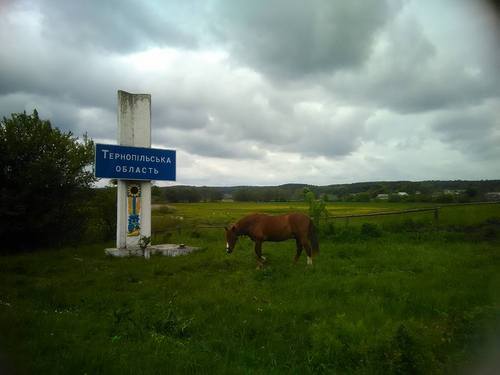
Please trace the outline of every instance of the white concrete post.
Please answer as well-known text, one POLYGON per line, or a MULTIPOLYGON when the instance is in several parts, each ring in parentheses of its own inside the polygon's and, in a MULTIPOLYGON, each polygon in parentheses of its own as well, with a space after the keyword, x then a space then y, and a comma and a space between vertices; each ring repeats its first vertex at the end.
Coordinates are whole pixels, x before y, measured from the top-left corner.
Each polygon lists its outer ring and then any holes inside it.
POLYGON ((128 214, 127 209, 127 182, 122 180, 118 180, 117 183, 117 234, 116 238, 117 242, 116 244, 118 249, 123 249, 124 251, 127 247, 127 218, 128 214))
MULTIPOLYGON (((144 147, 151 148, 151 95, 147 94, 132 94, 119 90, 118 93, 118 139, 119 145, 125 146, 144 147)), ((140 236, 128 237, 127 234, 128 217, 127 202, 127 186, 132 181, 127 181, 119 180, 117 192, 117 249, 135 250, 139 248, 138 242, 140 236)), ((141 207, 140 216, 140 234, 143 236, 151 236, 151 182, 140 181, 141 191, 140 203, 141 207)))
MULTIPOLYGON (((147 181, 148 182, 141 182, 141 215, 140 213, 141 228, 140 230, 141 236, 145 236, 150 237, 151 235, 151 182, 147 181)), ((149 259, 149 249, 147 249, 144 255, 146 259, 149 259)))

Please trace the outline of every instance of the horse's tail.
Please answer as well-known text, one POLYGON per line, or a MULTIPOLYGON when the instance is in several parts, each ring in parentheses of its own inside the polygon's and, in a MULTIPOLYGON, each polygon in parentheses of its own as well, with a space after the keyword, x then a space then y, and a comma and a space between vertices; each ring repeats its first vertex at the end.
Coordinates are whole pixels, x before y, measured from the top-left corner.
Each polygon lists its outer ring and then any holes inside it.
POLYGON ((316 233, 316 229, 314 224, 312 220, 311 220, 309 224, 309 239, 311 244, 313 256, 319 254, 319 245, 316 233))

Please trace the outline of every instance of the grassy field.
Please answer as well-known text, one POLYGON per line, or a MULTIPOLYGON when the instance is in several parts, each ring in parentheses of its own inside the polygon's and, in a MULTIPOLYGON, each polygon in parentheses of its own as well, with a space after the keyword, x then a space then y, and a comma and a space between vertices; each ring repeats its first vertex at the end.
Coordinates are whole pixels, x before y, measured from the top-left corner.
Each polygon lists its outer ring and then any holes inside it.
MULTIPOLYGON (((102 250, 111 243, 0 257, 0 359, 18 373, 101 374, 205 373, 292 374, 314 373, 401 374, 457 373, 487 368, 500 346, 500 205, 442 208, 438 227, 431 213, 331 221, 320 228, 321 252, 313 267, 307 267, 305 259, 293 266, 294 245, 292 241, 263 245, 268 262, 264 269, 256 270, 251 240, 241 239, 232 255, 225 255, 222 229, 209 229, 196 226, 226 224, 249 212, 269 212, 308 211, 301 203, 206 203, 156 207, 153 213, 154 241, 182 242, 202 248, 189 256, 173 258, 154 257, 150 260, 106 258, 102 250)), ((424 204, 329 204, 330 215, 339 215, 420 207, 424 204)))

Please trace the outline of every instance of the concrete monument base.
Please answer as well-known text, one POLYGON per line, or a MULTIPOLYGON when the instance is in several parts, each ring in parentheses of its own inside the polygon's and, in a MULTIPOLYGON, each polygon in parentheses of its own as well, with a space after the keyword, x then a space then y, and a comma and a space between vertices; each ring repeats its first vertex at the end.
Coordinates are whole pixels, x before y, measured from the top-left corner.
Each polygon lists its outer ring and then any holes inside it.
POLYGON ((149 253, 145 256, 143 252, 140 248, 126 249, 109 248, 105 249, 105 254, 109 256, 121 257, 125 257, 138 256, 147 258, 150 254, 153 255, 159 255, 175 257, 175 256, 186 255, 201 248, 193 247, 182 244, 159 244, 157 245, 152 245, 147 247, 146 252, 149 250, 149 253))

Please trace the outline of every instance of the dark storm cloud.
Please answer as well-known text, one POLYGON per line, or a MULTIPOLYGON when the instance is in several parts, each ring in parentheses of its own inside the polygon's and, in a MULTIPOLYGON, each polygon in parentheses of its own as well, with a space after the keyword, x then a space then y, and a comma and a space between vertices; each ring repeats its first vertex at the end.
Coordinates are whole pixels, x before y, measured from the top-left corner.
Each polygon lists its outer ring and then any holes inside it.
POLYGON ((110 106, 114 98, 109 96, 109 88, 118 86, 123 80, 115 66, 111 66, 92 55, 88 56, 76 56, 58 48, 51 48, 50 53, 57 54, 57 59, 53 60, 45 56, 41 56, 35 51, 26 51, 13 58, 9 58, 8 53, 0 52, 0 58, 3 58, 4 63, 0 65, 0 94, 6 94, 23 92, 53 97, 56 101, 60 98, 71 99, 83 106, 90 105, 110 106))
POLYGON ((377 33, 392 15, 394 11, 385 1, 371 0, 340 1, 320 0, 307 1, 295 0, 279 0, 270 2, 260 1, 217 1, 215 18, 217 22, 213 26, 217 35, 228 44, 231 50, 243 64, 247 64, 273 78, 299 78, 319 73, 330 72, 337 69, 359 67, 369 55, 372 42, 377 33))
MULTIPOLYGON (((81 50, 77 45, 67 46, 56 40, 48 38, 43 32, 43 16, 35 12, 25 11, 23 7, 17 7, 12 6, 9 11, 0 15, 0 42, 2 46, 0 50, 0 94, 23 93, 51 97, 55 100, 72 100, 80 105, 86 106, 109 105, 110 101, 106 88, 114 86, 123 79, 119 71, 120 60, 114 55, 100 55, 96 53, 81 50)), ((57 28, 57 24, 52 27, 57 28)))
MULTIPOLYGON (((4 115, 25 110, 30 111, 34 108, 38 109, 41 115, 50 118, 53 124, 65 130, 71 130, 78 135, 87 130, 93 137, 104 135, 104 130, 110 130, 109 126, 104 126, 100 116, 91 122, 84 124, 82 114, 99 113, 114 113, 116 105, 116 89, 131 85, 134 79, 123 80, 119 64, 112 65, 94 55, 76 55, 70 51, 45 43, 42 48, 25 49, 16 55, 9 55, 9 49, 0 49, 0 56, 0 112, 4 115), (48 52, 44 52, 43 48, 48 48, 48 52), (57 58, 52 58, 48 55, 57 56, 57 58)), ((104 116, 108 121, 110 116, 104 116)))
POLYGON ((0 96, 0 115, 10 117, 10 113, 19 113, 25 111, 32 114, 33 109, 37 109, 41 118, 50 120, 53 126, 55 126, 66 131, 71 131, 77 136, 87 133, 94 138, 114 138, 116 133, 116 115, 114 111, 98 107, 84 107, 70 100, 61 99, 57 100, 49 96, 42 96, 33 94, 19 93, 0 96))

